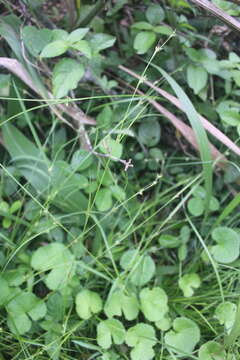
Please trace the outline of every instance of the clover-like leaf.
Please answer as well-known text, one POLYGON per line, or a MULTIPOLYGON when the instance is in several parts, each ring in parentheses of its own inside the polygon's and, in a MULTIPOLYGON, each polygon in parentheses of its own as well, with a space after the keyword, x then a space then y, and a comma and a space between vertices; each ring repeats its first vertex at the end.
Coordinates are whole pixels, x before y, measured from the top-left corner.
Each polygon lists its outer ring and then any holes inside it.
POLYGON ((168 331, 171 326, 171 320, 169 316, 167 315, 165 315, 162 319, 156 322, 155 321, 155 326, 162 331, 168 331))
POLYGON ((156 269, 155 264, 151 257, 148 255, 139 255, 138 251, 136 250, 129 250, 125 252, 121 258, 120 263, 121 267, 125 270, 129 271, 130 273, 130 280, 133 284, 138 286, 142 286, 149 282, 151 278, 152 278, 154 274, 156 269))
POLYGON ((113 319, 107 319, 109 320, 102 321, 98 324, 97 329, 97 341, 98 345, 105 349, 109 349, 111 347, 112 343, 112 342, 118 345, 122 344, 124 342, 125 336, 125 329, 123 325, 119 320, 113 319))
POLYGON ((183 317, 178 317, 180 318, 175 319, 173 323, 173 330, 168 331, 165 336, 165 341, 172 351, 180 355, 186 355, 192 353, 196 345, 200 339, 200 331, 198 325, 193 321, 187 318, 183 317))
POLYGON ((201 346, 199 350, 198 356, 199 360, 222 360, 226 359, 226 353, 223 346, 220 344, 214 341, 209 341, 201 346))
POLYGON ((140 323, 130 328, 129 328, 126 334, 125 340, 128 346, 133 347, 133 349, 130 354, 132 360, 149 360, 153 358, 154 356, 153 346, 155 345, 157 341, 155 331, 153 327, 147 324, 141 323, 140 323))
POLYGON ((97 313, 101 311, 102 309, 102 300, 98 293, 85 289, 78 293, 75 300, 76 306, 76 310, 79 317, 85 320, 89 319, 92 315, 97 313))
POLYGON ((211 252, 215 260, 222 263, 230 263, 234 261, 239 257, 240 245, 240 236, 237 232, 230 228, 226 227, 219 227, 215 229, 214 229, 212 233, 212 237, 217 243, 217 245, 213 246, 212 245, 211 252))
POLYGON ((237 308, 236 304, 228 301, 218 305, 215 311, 215 313, 214 315, 218 320, 220 324, 225 326, 227 333, 231 333, 230 332, 235 320, 237 308))
POLYGON ((141 290, 140 295, 141 309, 144 315, 149 321, 153 321, 155 322, 161 320, 165 315, 168 311, 168 298, 165 292, 162 288, 158 287, 152 288, 154 289, 145 288, 141 290))
POLYGON ((10 328, 13 333, 23 334, 30 330, 32 324, 31 319, 35 321, 40 319, 44 317, 47 310, 46 305, 43 300, 39 299, 35 294, 28 292, 21 292, 13 298, 7 305, 6 307, 8 314, 8 324, 10 328))
POLYGON ((189 211, 191 215, 195 216, 199 216, 203 214, 204 210, 204 204, 203 200, 199 197, 194 197, 190 199, 187 204, 188 211, 189 211))
POLYGON ((31 261, 31 266, 36 270, 42 272, 49 272, 46 276, 44 280, 49 289, 54 290, 62 288, 66 285, 71 278, 75 271, 74 260, 73 256, 70 252, 66 246, 61 243, 50 243, 52 244, 42 246, 36 250, 33 254, 31 261))
POLYGON ((138 315, 139 311, 139 304, 137 299, 135 295, 125 295, 121 290, 117 290, 110 294, 104 307, 104 311, 107 316, 110 317, 117 316, 121 316, 123 312, 126 319, 130 321, 135 319, 138 315))
POLYGON ((201 280, 198 274, 194 273, 188 273, 190 274, 185 274, 184 276, 180 278, 178 283, 181 290, 182 290, 185 297, 191 297, 194 293, 194 288, 197 289, 201 284, 201 280))

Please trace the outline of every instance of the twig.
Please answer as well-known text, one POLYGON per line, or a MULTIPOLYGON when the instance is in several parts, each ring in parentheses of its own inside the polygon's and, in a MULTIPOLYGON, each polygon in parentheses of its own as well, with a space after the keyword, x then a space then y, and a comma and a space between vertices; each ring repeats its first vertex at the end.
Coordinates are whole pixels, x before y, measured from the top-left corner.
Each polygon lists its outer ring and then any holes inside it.
POLYGON ((225 12, 217 7, 212 3, 207 0, 191 0, 192 2, 206 10, 214 15, 236 31, 236 29, 239 33, 240 29, 240 22, 238 21, 233 17, 229 15, 225 12))
MULTIPOLYGON (((84 114, 84 112, 74 104, 72 105, 57 104, 53 106, 49 101, 50 100, 54 99, 53 95, 48 91, 47 93, 50 99, 43 99, 51 108, 56 115, 63 121, 71 127, 74 128, 71 123, 70 123, 60 114, 59 110, 67 114, 74 120, 75 124, 83 124, 94 125, 96 124, 95 120, 88 116, 84 114)), ((42 97, 42 95, 38 88, 34 84, 30 76, 24 67, 18 60, 4 57, 0 57, 0 66, 4 67, 17 76, 27 85, 35 92, 42 97)))

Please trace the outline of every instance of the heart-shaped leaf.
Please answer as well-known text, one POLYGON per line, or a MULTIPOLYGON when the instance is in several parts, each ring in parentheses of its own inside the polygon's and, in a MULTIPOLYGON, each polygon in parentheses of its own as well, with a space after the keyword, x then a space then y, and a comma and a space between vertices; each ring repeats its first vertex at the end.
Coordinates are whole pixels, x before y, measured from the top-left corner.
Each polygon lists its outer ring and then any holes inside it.
POLYGON ((240 245, 240 236, 237 232, 230 228, 226 227, 218 227, 212 231, 212 237, 217 243, 217 245, 213 246, 212 245, 211 252, 215 260, 221 263, 230 263, 234 261, 239 257, 240 245))
POLYGON ((185 317, 181 317, 174 320, 173 325, 173 329, 166 333, 165 338, 166 345, 170 346, 171 351, 175 352, 180 355, 184 355, 191 354, 200 339, 200 331, 198 325, 193 321, 185 317))
POLYGON ((46 276, 44 280, 49 289, 54 290, 61 288, 67 285, 67 284, 73 275, 75 271, 74 260, 73 256, 70 252, 67 247, 60 243, 51 243, 51 244, 38 248, 33 254, 31 261, 31 266, 36 270, 42 272, 49 272, 46 276))
POLYGON ((204 201, 199 197, 194 197, 190 199, 187 204, 188 211, 189 211, 191 215, 195 216, 199 216, 203 214, 204 210, 204 201))
POLYGON ((214 316, 217 318, 221 325, 224 325, 226 329, 227 333, 231 333, 230 332, 235 320, 237 309, 237 308, 236 304, 232 303, 227 301, 227 302, 222 303, 217 306, 214 316))
POLYGON ((111 348, 112 342, 118 345, 122 344, 124 342, 125 336, 125 331, 124 327, 120 321, 115 319, 107 319, 109 320, 102 321, 98 324, 97 329, 97 341, 98 345, 105 349, 111 348))
POLYGON ((179 286, 181 290, 182 290, 185 297, 191 297, 194 293, 194 287, 195 289, 199 287, 201 283, 200 277, 195 273, 194 273, 185 274, 185 275, 179 279, 179 286))
POLYGON ((138 315, 139 311, 139 304, 136 296, 134 295, 125 295, 121 290, 117 290, 110 294, 105 305, 104 310, 105 314, 109 317, 117 316, 121 316, 123 311, 123 313, 126 319, 130 321, 136 319, 138 315))
POLYGON ((129 328, 126 334, 125 340, 128 346, 134 347, 130 354, 132 360, 149 360, 153 358, 155 354, 154 355, 153 347, 156 343, 157 341, 154 328, 148 324, 140 323, 130 328, 129 328))
POLYGON ((223 346, 218 343, 214 341, 209 341, 201 346, 199 350, 198 356, 199 360, 222 360, 226 359, 226 353, 223 346))
POLYGON ((153 321, 155 322, 160 320, 165 316, 168 311, 168 298, 165 292, 162 288, 158 287, 152 288, 154 289, 145 288, 141 290, 140 295, 141 309, 144 314, 144 315, 149 321, 153 321))
POLYGON ((102 300, 98 294, 98 293, 85 289, 77 294, 75 301, 76 305, 76 310, 79 317, 85 320, 89 319, 92 315, 97 313, 101 311, 102 309, 102 300))

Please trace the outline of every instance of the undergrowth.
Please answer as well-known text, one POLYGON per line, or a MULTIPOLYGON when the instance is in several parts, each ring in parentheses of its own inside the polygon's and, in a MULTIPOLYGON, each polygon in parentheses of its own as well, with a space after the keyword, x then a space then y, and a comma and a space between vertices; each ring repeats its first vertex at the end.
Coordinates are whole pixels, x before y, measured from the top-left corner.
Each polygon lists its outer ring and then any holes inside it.
MULTIPOLYGON (((201 36, 195 31, 201 26, 192 12, 197 10, 185 1, 160 5, 156 2, 143 1, 136 5, 134 1, 105 2, 79 4, 72 1, 59 7, 53 2, 53 11, 36 1, 5 2, 2 6, 3 14, 0 19, 1 49, 0 64, 6 71, 0 75, 1 112, 0 195, 0 265, 0 360, 17 359, 62 359, 137 360, 159 359, 239 360, 240 311, 239 294, 240 241, 239 224, 239 114, 238 95, 240 59, 235 51, 218 50, 219 40, 209 38, 203 25, 201 36), (42 20, 37 12, 44 9, 42 20)), ((232 4, 230 14, 238 16, 239 6, 232 4)))

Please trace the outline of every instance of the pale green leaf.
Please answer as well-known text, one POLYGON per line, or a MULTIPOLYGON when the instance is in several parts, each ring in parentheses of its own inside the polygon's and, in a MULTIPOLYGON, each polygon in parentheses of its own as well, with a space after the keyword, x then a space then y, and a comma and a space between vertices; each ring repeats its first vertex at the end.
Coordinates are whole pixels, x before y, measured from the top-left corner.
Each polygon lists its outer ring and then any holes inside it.
POLYGON ((140 31, 136 36, 134 40, 134 49, 136 50, 137 54, 143 54, 147 52, 152 46, 155 43, 156 39, 156 35, 154 32, 150 31, 140 31))
POLYGON ((85 320, 91 318, 93 314, 99 313, 102 309, 102 300, 98 294, 98 293, 92 291, 85 289, 87 290, 83 290, 77 294, 75 301, 76 305, 76 310, 79 317, 85 320))
POLYGON ((65 53, 68 49, 69 45, 66 41, 62 40, 57 40, 55 41, 50 43, 46 45, 43 49, 40 54, 40 58, 41 57, 49 58, 59 56, 65 53))
POLYGON ((77 87, 78 83, 84 74, 84 69, 83 65, 79 63, 75 60, 67 58, 64 58, 57 63, 54 68, 53 73, 52 84, 53 82, 53 93, 56 98, 61 98, 67 95, 69 91, 74 89, 77 87))

